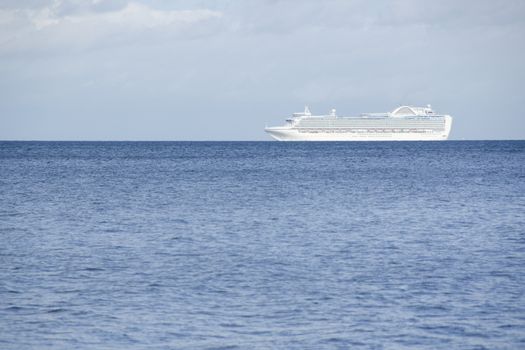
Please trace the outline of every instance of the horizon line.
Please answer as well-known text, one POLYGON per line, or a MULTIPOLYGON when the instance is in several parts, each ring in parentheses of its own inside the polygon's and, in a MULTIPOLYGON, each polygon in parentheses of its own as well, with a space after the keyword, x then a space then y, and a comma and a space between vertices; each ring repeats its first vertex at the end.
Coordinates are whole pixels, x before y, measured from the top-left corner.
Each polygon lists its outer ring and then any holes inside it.
MULTIPOLYGON (((0 139, 0 142, 282 142, 275 140, 208 140, 203 139, 189 140, 164 140, 132 139, 101 140, 91 139, 80 139, 76 140, 72 139, 0 139)), ((466 139, 435 140, 435 141, 430 140, 416 141, 418 140, 394 141, 390 140, 378 141, 289 141, 285 143, 312 143, 310 142, 319 143, 351 143, 374 142, 448 142, 477 141, 525 141, 525 138, 521 139, 466 139)))

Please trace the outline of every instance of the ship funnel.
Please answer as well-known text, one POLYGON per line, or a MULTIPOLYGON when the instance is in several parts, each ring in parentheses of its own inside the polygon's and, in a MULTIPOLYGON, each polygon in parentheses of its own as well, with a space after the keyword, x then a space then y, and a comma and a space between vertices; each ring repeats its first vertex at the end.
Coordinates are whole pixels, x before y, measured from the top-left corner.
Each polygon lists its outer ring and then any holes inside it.
POLYGON ((310 116, 311 114, 311 113, 308 106, 305 105, 304 114, 305 115, 306 115, 310 116))

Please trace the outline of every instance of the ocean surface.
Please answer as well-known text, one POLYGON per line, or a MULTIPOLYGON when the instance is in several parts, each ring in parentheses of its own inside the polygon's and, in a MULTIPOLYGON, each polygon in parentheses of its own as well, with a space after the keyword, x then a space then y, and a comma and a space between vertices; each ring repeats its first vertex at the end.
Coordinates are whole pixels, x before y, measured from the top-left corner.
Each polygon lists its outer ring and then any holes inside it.
POLYGON ((525 141, 452 141, 448 142, 294 143, 262 142, 0 142, 0 349, 477 349, 525 349, 525 141))

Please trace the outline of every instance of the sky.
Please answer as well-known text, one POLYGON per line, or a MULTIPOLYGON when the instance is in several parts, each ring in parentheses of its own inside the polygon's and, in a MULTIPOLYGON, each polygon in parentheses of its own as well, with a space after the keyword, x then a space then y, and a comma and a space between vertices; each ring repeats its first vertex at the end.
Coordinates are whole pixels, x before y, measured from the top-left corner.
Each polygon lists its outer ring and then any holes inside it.
POLYGON ((525 139, 525 1, 395 0, 236 0, 213 1, 123 0, 0 0, 0 140, 270 140, 263 130, 265 126, 282 125, 286 117, 308 105, 314 114, 325 114, 334 107, 339 115, 352 116, 362 113, 390 111, 399 105, 432 105, 434 111, 454 116, 451 139, 525 139))

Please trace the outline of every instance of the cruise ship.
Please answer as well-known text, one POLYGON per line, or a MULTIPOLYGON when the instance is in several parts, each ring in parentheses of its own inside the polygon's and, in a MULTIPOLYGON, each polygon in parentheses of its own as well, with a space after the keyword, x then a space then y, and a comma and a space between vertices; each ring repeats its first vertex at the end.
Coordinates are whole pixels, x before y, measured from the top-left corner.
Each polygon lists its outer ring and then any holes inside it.
POLYGON ((449 115, 435 113, 429 104, 425 107, 401 106, 391 112, 381 113, 365 113, 358 117, 347 117, 337 116, 336 110, 332 109, 329 115, 313 115, 307 106, 303 112, 293 114, 291 118, 287 119, 285 126, 271 127, 266 127, 265 131, 275 139, 281 141, 429 141, 446 140, 450 132, 453 118, 449 115))

